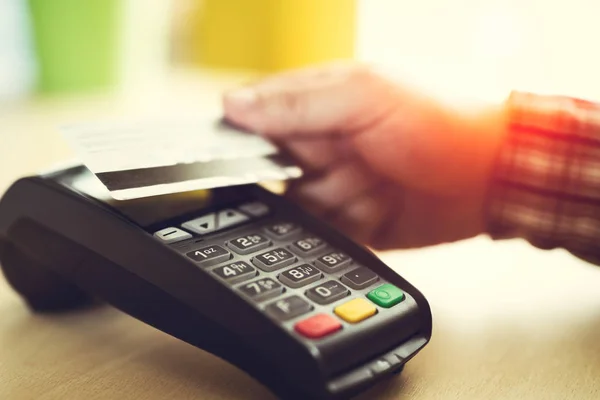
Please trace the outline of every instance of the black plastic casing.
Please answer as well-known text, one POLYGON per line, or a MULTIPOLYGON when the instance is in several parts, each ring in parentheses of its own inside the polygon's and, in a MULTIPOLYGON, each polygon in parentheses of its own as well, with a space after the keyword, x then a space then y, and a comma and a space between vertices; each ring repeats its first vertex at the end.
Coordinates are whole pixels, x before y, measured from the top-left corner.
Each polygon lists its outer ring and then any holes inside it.
POLYGON ((57 176, 82 172, 79 168, 52 175, 27 177, 14 182, 0 202, 0 263, 6 279, 35 312, 54 312, 76 308, 100 300, 166 333, 228 361, 259 381, 281 399, 347 399, 375 385, 377 381, 393 375, 430 340, 432 325, 429 304, 422 294, 367 249, 357 244, 292 203, 256 185, 247 185, 215 190, 235 192, 235 199, 259 200, 269 205, 278 217, 298 222, 405 292, 409 301, 401 318, 368 324, 349 335, 322 340, 299 340, 269 318, 255 306, 172 248, 157 241, 148 230, 101 201, 61 184, 57 176), (372 368, 380 359, 395 360, 393 367, 376 374, 372 368))

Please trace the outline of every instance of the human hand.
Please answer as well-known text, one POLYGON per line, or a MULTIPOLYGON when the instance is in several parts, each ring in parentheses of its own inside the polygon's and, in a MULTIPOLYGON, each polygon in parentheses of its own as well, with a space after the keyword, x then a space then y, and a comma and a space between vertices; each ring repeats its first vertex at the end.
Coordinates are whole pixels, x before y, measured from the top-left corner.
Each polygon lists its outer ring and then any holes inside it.
POLYGON ((494 159, 505 129, 500 105, 469 108, 452 107, 418 89, 394 83, 365 66, 354 64, 331 64, 282 73, 245 87, 226 93, 223 100, 225 117, 234 123, 270 139, 288 150, 305 170, 305 177, 291 183, 287 195, 309 211, 327 221, 352 238, 376 249, 411 248, 461 240, 484 232, 484 215, 486 188, 494 159))

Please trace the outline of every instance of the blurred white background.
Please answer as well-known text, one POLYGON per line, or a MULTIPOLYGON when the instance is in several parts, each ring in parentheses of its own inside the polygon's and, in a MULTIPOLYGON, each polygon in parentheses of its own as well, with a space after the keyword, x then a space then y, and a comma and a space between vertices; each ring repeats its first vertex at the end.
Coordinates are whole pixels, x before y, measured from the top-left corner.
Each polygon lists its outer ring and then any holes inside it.
MULTIPOLYGON (((600 100, 600 80, 596 78, 600 67, 600 56, 596 52, 600 29, 597 19, 600 12, 600 3, 596 0, 388 0, 357 0, 359 5, 357 49, 357 58, 386 66, 406 79, 412 79, 444 94, 463 94, 496 99, 514 87, 541 92, 557 92, 600 100)), ((128 86, 160 82, 169 57, 169 14, 186 7, 197 7, 203 0, 123 0, 126 25, 122 43, 124 82, 128 86)), ((23 13, 24 0, 0 0, 0 99, 14 98, 31 89, 31 75, 34 67, 30 62, 29 35, 23 13)))
POLYGON ((480 97, 497 98, 513 88, 532 90, 540 92, 557 92, 600 100, 600 54, 598 50, 600 3, 596 0, 386 0, 360 0, 358 54, 360 58, 383 64, 411 77, 432 88, 447 93, 461 93, 480 97))

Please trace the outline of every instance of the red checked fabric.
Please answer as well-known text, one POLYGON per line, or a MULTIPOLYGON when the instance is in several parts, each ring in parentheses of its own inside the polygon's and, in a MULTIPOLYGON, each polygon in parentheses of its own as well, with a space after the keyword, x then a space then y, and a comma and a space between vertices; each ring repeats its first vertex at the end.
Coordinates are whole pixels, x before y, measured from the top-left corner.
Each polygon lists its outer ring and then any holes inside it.
POLYGON ((539 95, 521 92, 513 92, 507 102, 508 119, 510 124, 509 132, 498 157, 487 204, 488 231, 492 238, 499 239, 521 237, 537 247, 547 249, 561 247, 579 257, 595 264, 600 264, 600 104, 562 96, 539 95))

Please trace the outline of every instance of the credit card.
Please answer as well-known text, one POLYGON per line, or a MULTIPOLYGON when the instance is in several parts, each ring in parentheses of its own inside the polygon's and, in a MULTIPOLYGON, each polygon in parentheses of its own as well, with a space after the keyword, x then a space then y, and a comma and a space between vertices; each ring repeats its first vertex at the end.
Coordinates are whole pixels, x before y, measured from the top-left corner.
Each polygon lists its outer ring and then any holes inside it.
POLYGON ((264 138, 235 126, 221 118, 214 118, 141 121, 99 122, 68 125, 61 128, 62 134, 86 167, 93 172, 116 200, 124 200, 189 191, 275 180, 280 181, 302 177, 302 170, 289 155, 264 138))

